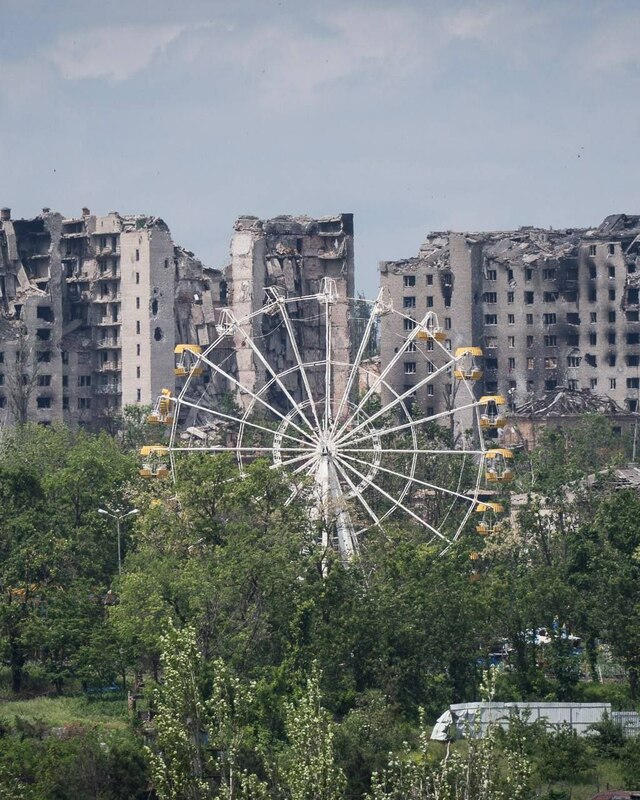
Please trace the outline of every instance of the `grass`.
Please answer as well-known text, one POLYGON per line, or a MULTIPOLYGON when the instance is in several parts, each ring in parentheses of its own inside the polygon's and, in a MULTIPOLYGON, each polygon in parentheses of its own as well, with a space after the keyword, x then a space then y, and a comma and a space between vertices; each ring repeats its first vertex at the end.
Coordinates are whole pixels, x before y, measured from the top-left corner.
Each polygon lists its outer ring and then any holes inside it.
POLYGON ((99 727, 113 731, 125 729, 129 725, 126 700, 118 698, 106 699, 90 699, 84 696, 42 697, 30 699, 3 701, 0 705, 0 721, 6 728, 15 729, 17 722, 45 729, 72 726, 99 727))

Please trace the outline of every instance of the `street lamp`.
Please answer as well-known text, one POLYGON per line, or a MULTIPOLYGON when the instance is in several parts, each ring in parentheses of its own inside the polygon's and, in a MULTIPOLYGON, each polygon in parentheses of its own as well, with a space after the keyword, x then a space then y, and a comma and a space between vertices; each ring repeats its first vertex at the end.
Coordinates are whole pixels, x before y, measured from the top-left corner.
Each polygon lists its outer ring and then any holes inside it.
POLYGON ((130 516, 139 514, 139 509, 135 508, 125 513, 120 508, 112 509, 105 509, 99 508, 98 513, 111 517, 116 520, 118 553, 118 570, 121 575, 121 521, 130 516))

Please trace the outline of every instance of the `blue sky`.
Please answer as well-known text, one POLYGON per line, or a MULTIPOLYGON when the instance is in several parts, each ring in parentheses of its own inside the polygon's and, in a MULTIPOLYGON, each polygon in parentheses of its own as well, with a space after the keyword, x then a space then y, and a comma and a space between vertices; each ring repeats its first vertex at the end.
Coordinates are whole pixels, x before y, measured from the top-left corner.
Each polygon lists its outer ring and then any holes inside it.
POLYGON ((595 225, 607 214, 622 211, 640 213, 638 144, 640 140, 640 2, 514 0, 479 2, 284 0, 172 0, 0 0, 0 205, 12 206, 14 216, 34 216, 44 205, 73 215, 85 204, 96 213, 140 211, 164 217, 177 240, 213 267, 226 263, 233 221, 240 214, 307 213, 314 216, 350 210, 355 213, 357 282, 367 295, 375 294, 378 261, 414 255, 428 230, 502 229, 529 224, 544 226, 595 225))

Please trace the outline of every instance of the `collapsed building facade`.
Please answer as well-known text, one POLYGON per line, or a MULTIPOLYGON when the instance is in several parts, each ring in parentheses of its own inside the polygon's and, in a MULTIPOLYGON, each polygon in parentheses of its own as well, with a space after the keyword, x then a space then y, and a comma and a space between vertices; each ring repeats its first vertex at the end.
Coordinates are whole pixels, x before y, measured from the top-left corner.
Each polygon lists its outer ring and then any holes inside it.
POLYGON ((174 245, 167 225, 157 217, 118 215, 94 216, 85 207, 79 217, 67 218, 46 208, 36 218, 12 220, 9 208, 0 211, 0 408, 7 422, 35 421, 45 425, 56 421, 91 427, 106 426, 128 404, 150 404, 164 386, 174 386, 173 362, 176 337, 189 341, 207 340, 204 295, 208 295, 210 306, 220 285, 219 273, 209 275, 192 253, 174 245))
MULTIPOLYGON (((383 317, 381 324, 381 365, 388 364, 411 328, 430 310, 436 313, 449 350, 471 344, 481 347, 484 353, 483 378, 478 384, 479 394, 503 394, 513 409, 559 387, 608 396, 629 413, 640 410, 640 216, 611 215, 596 229, 547 230, 532 228, 490 233, 430 233, 416 258, 380 264, 381 284, 389 289, 395 306, 408 318, 383 317)), ((416 358, 415 352, 406 352, 390 376, 392 385, 409 389, 433 370, 437 355, 426 352, 426 358, 416 358)), ((447 410, 455 388, 448 377, 428 383, 416 392, 416 399, 429 414, 447 410)))

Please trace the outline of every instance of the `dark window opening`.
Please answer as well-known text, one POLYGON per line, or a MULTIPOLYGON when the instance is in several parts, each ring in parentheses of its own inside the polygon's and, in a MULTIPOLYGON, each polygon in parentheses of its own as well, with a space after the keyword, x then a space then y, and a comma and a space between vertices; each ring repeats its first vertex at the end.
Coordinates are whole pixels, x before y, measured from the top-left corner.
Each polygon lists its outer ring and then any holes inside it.
POLYGON ((154 337, 155 341, 162 341, 164 337, 163 331, 160 327, 156 327, 154 331, 154 337))
POLYGON ((37 329, 36 334, 37 338, 42 341, 46 341, 50 340, 51 336, 51 329, 37 329))
POLYGON ((37 306, 37 318, 45 321, 52 322, 54 321, 54 317, 52 309, 50 306, 37 306))
POLYGON ((155 299, 152 302, 151 311, 152 309, 152 316, 156 316, 158 312, 158 301, 159 300, 155 299))

